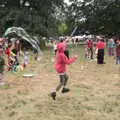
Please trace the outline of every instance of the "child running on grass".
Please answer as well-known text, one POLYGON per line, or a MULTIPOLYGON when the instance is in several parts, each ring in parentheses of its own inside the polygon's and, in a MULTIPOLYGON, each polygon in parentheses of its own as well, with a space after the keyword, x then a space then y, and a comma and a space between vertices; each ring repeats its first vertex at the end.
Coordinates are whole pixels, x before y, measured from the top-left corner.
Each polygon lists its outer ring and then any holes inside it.
POLYGON ((2 51, 3 53, 2 46, 0 46, 0 86, 3 85, 4 85, 3 79, 3 75, 5 62, 4 58, 1 56, 3 56, 2 51))
POLYGON ((57 52, 56 57, 55 68, 60 78, 60 82, 54 91, 52 91, 51 96, 53 99, 54 101, 56 98, 56 92, 58 92, 62 87, 62 91, 60 92, 64 93, 69 92, 69 89, 67 88, 66 87, 68 80, 68 76, 66 72, 66 65, 70 64, 76 61, 77 57, 78 56, 76 56, 72 58, 70 58, 68 59, 64 52, 66 48, 67 47, 63 44, 61 43, 57 45, 57 52))

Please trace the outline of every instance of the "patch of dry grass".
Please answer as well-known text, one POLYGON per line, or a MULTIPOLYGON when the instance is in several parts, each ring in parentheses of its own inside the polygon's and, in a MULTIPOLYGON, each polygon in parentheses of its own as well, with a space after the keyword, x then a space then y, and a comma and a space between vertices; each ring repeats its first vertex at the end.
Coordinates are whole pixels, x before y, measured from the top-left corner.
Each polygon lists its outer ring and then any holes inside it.
POLYGON ((50 52, 46 51, 41 62, 35 62, 34 60, 26 70, 19 74, 13 74, 9 73, 5 76, 8 85, 0 88, 0 119, 3 120, 119 120, 120 118, 120 66, 116 65, 114 58, 110 58, 106 55, 106 60, 107 64, 101 65, 97 65, 95 60, 85 60, 84 58, 83 47, 78 47, 73 50, 71 54, 78 54, 79 58, 77 62, 69 67, 69 71, 68 71, 70 79, 69 80, 69 86, 71 91, 67 94, 58 93, 56 102, 50 98, 49 94, 52 88, 54 88, 58 83, 59 79, 54 69, 54 65, 52 61, 54 54, 50 52), (37 74, 34 78, 22 78, 22 74, 27 72, 33 72, 37 74))

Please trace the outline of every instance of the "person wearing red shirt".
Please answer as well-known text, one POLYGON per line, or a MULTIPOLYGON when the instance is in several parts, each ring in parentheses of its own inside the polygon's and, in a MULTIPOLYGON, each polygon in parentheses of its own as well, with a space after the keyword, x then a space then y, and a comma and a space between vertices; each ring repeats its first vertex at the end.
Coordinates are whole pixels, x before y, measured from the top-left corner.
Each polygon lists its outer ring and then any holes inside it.
POLYGON ((8 60, 11 54, 11 50, 12 44, 11 45, 10 43, 5 51, 6 56, 7 54, 8 60))
POLYGON ((105 64, 104 59, 104 50, 106 46, 106 45, 103 38, 99 38, 99 40, 97 44, 96 45, 97 50, 98 48, 97 59, 97 63, 100 64, 105 64))
POLYGON ((87 42, 88 54, 90 54, 90 59, 93 59, 93 40, 88 40, 87 42))
POLYGON ((7 50, 6 48, 5 54, 7 55, 8 63, 8 70, 9 72, 12 68, 13 62, 11 55, 12 51, 12 44, 9 44, 7 50))
POLYGON ((66 46, 65 45, 61 43, 62 44, 58 44, 57 46, 57 50, 55 64, 55 69, 58 74, 60 78, 60 83, 59 84, 53 92, 52 90, 51 96, 53 99, 54 101, 56 97, 56 92, 58 91, 63 87, 62 91, 60 92, 64 93, 69 91, 68 87, 67 89, 66 87, 68 80, 68 76, 66 72, 67 70, 66 69, 67 65, 68 65, 76 61, 77 57, 78 56, 73 57, 68 59, 66 55, 64 53, 65 49, 66 51, 66 46))

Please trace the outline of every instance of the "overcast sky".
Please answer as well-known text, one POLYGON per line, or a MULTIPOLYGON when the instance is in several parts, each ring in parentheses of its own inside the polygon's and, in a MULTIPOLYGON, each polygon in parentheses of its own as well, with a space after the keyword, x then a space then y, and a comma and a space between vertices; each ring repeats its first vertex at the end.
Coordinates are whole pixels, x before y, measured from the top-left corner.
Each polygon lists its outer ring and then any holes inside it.
MULTIPOLYGON (((70 4, 69 0, 63 0, 69 5, 70 4)), ((80 0, 78 1, 82 1, 84 0, 80 0)))
POLYGON ((70 4, 69 0, 63 0, 68 4, 70 4))

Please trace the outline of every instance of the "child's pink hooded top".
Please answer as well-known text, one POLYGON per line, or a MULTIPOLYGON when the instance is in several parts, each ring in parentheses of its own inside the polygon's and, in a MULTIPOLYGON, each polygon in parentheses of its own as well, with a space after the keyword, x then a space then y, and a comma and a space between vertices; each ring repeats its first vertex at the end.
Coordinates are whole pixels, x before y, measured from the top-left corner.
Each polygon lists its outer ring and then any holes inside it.
POLYGON ((57 50, 56 59, 55 68, 58 73, 65 73, 66 71, 66 65, 68 64, 72 64, 70 63, 76 62, 74 61, 78 58, 77 57, 69 58, 69 59, 65 56, 64 52, 66 48, 66 45, 62 43, 59 43, 57 46, 57 50))

